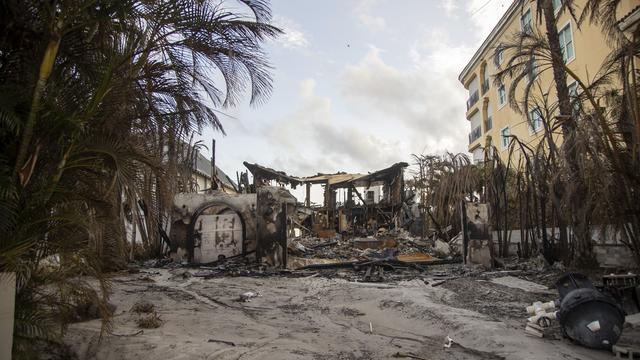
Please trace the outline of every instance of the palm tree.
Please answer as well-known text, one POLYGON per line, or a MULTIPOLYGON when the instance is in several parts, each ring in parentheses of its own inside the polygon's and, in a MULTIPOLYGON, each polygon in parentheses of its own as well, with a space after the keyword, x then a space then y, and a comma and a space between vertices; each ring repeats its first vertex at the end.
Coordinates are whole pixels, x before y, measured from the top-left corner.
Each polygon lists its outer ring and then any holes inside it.
POLYGON ((26 355, 32 338, 48 341, 59 339, 60 333, 54 325, 68 322, 74 306, 83 301, 98 301, 104 319, 108 319, 109 284, 102 275, 105 271, 122 266, 133 249, 124 236, 125 217, 137 221, 144 236, 147 254, 158 253, 165 213, 171 205, 172 195, 189 182, 193 153, 189 145, 193 134, 208 125, 224 133, 218 114, 219 109, 236 104, 246 91, 253 105, 265 101, 271 90, 270 66, 261 47, 264 41, 279 34, 280 30, 272 26, 268 2, 260 0, 238 0, 245 8, 199 0, 53 1, 7 0, 0 7, 0 172, 0 272, 16 272, 18 276, 15 353, 26 355), (77 275, 88 275, 101 279, 99 288, 77 281, 77 275), (54 285, 55 293, 42 291, 43 284, 54 285), (213 81, 219 74, 223 84, 213 81))
MULTIPOLYGON (((615 47, 598 74, 589 82, 583 80, 564 64, 559 47, 552 4, 550 0, 538 0, 538 17, 544 21, 546 33, 532 31, 518 34, 502 48, 511 49, 511 56, 505 67, 496 74, 496 82, 502 82, 507 76, 513 80, 509 95, 511 106, 525 115, 531 104, 537 102, 539 108, 544 110, 545 130, 543 146, 549 151, 549 158, 535 161, 553 169, 556 176, 547 181, 545 187, 551 190, 553 209, 561 221, 569 220, 577 238, 574 258, 578 263, 587 264, 592 263, 594 256, 591 244, 591 229, 592 219, 598 218, 615 225, 624 236, 626 242, 638 258, 638 218, 640 212, 636 204, 639 183, 638 174, 638 137, 628 130, 636 124, 637 133, 637 88, 633 85, 636 77, 631 58, 637 54, 637 37, 627 40, 608 22, 614 14, 619 1, 588 1, 579 17, 581 22, 588 18, 597 23, 607 22, 602 28, 611 38, 615 38, 615 47), (552 104, 548 101, 549 89, 542 89, 538 81, 523 81, 531 71, 532 57, 536 60, 534 65, 538 74, 551 70, 553 74, 553 85, 558 101, 552 104), (576 80, 581 92, 577 102, 587 102, 591 107, 576 109, 576 100, 571 101, 566 84, 567 75, 576 80), (558 128, 565 137, 561 150, 555 146, 553 135, 558 128), (524 95, 521 99, 516 96, 517 85, 524 86, 524 95), (624 204, 624 212, 610 205, 617 202, 624 204), (606 112, 600 105, 603 101, 611 104, 606 112)), ((564 0, 560 11, 567 11, 577 20, 575 2, 564 0)), ((549 171, 535 172, 543 175, 549 171)), ((540 184, 544 184, 545 179, 539 179, 540 184)))

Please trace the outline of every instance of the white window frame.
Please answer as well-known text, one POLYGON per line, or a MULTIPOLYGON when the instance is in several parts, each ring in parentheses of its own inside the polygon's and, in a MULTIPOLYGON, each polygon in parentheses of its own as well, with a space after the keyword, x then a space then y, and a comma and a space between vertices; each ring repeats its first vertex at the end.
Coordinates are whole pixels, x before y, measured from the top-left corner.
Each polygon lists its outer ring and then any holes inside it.
POLYGON ((511 136, 509 126, 506 126, 500 129, 500 139, 501 149, 504 150, 508 148, 511 142, 511 138, 509 137, 506 138, 507 139, 507 143, 505 146, 505 139, 504 133, 503 133, 505 129, 509 130, 509 132, 508 136, 511 136))
POLYGON ((543 128, 542 123, 542 115, 540 110, 539 107, 534 107, 529 111, 527 115, 528 119, 527 119, 529 131, 530 134, 535 134, 537 133, 543 128), (537 128, 532 125, 536 124, 533 121, 532 113, 534 112, 537 111, 539 118, 539 125, 537 128))
MULTIPOLYGON (((555 5, 554 8, 554 15, 557 15, 559 11, 562 7, 563 3, 563 0, 557 0, 559 3, 561 5, 556 8, 555 5)), ((556 1, 554 0, 552 0, 552 5, 554 5, 553 3, 556 1)))
POLYGON ((533 31, 533 18, 531 8, 530 6, 528 9, 521 13, 520 18, 520 28, 523 33, 525 30, 523 22, 523 19, 528 12, 531 20, 529 25, 530 29, 528 30, 533 31))
POLYGON ((573 103, 577 97, 578 93, 578 84, 576 80, 569 82, 567 86, 568 87, 570 100, 573 104, 572 105, 572 111, 574 111, 574 113, 580 109, 582 105, 580 102, 574 103, 573 103), (573 95, 571 94, 570 89, 570 88, 574 86, 575 86, 575 94, 573 95))
MULTIPOLYGON (((571 45, 573 49, 573 55, 571 58, 567 58, 566 62, 564 63, 567 64, 567 65, 573 61, 576 57, 576 53, 575 42, 573 35, 573 31, 572 27, 571 20, 569 20, 561 26, 559 28, 558 33, 559 37, 561 33, 567 26, 569 28, 569 32, 571 36, 571 45)), ((565 42, 565 46, 566 48, 566 44, 565 42)))
MULTIPOLYGON (((567 85, 568 88, 570 88, 574 86, 576 87, 576 95, 577 93, 577 85, 578 87, 577 81, 574 80, 574 81, 569 82, 567 85)), ((571 92, 569 95, 571 96, 571 92)))
POLYGON ((508 97, 507 93, 507 89, 506 84, 505 85, 504 83, 497 87, 497 96, 498 110, 502 109, 508 102, 507 96, 508 97), (501 101, 500 96, 500 89, 503 88, 504 88, 504 102, 501 101))
POLYGON ((537 78, 538 72, 537 74, 537 70, 535 67, 536 60, 534 55, 533 54, 530 60, 530 67, 525 75, 525 80, 526 78, 527 83, 529 83, 537 78), (529 76, 531 75, 535 75, 533 77, 529 76))

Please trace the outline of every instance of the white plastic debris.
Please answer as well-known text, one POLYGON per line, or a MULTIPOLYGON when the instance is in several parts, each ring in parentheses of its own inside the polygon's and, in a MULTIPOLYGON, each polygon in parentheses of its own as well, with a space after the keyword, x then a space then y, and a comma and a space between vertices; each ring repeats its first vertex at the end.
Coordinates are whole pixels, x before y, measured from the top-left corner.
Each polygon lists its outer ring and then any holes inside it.
POLYGON ((556 306, 555 302, 553 301, 545 302, 545 303, 537 301, 532 304, 532 305, 527 307, 526 310, 529 315, 535 315, 539 313, 541 311, 546 312, 550 310, 554 310, 556 306))
POLYGON ((252 298, 258 297, 259 295, 259 294, 254 292, 248 291, 250 292, 246 292, 240 295, 240 301, 245 302, 250 302, 252 298))
POLYGON ((444 348, 450 348, 453 342, 453 341, 447 334, 446 340, 445 338, 444 348))
POLYGON ((528 323, 536 324, 542 327, 550 327, 551 321, 557 319, 557 311, 555 311, 556 305, 554 301, 550 301, 545 303, 539 302, 535 302, 530 306, 527 307, 526 310, 529 315, 534 315, 527 319, 528 323))

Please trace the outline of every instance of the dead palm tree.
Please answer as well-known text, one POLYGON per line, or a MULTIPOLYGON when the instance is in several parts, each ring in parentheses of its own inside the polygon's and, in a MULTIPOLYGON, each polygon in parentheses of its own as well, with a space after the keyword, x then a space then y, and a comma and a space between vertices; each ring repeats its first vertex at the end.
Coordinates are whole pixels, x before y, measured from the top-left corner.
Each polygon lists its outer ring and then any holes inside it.
MULTIPOLYGON (((548 99, 549 90, 541 89, 537 81, 524 81, 532 71, 531 59, 535 58, 535 73, 539 74, 550 70, 553 74, 553 86, 558 100, 552 105, 545 100, 544 109, 546 113, 544 143, 552 156, 547 164, 557 169, 554 182, 550 184, 555 205, 554 210, 563 219, 569 220, 576 236, 575 249, 577 253, 574 258, 583 263, 592 263, 594 255, 591 246, 591 228, 594 218, 605 219, 623 229, 628 239, 637 238, 637 231, 627 231, 630 226, 634 228, 638 212, 635 205, 624 199, 634 199, 638 184, 637 175, 637 139, 627 129, 637 123, 637 108, 635 80, 636 76, 630 59, 637 54, 636 38, 628 40, 608 24, 602 28, 611 37, 616 36, 615 48, 597 75, 590 81, 585 81, 565 65, 557 41, 557 30, 551 1, 538 0, 538 17, 545 25, 546 33, 531 31, 518 34, 502 49, 509 49, 511 56, 505 67, 498 71, 495 82, 501 82, 508 78, 513 79, 509 95, 511 107, 526 115, 538 96, 548 99), (586 102, 589 106, 576 109, 576 101, 570 98, 566 85, 567 75, 576 80, 580 90, 577 102, 586 102), (613 216, 602 211, 604 204, 610 204, 613 200, 625 202, 626 217, 619 211, 613 216), (614 178, 622 181, 623 186, 609 192, 595 189, 610 183, 614 178), (608 94, 619 94, 617 105, 610 106, 606 112, 600 104, 608 98, 608 94), (555 147, 552 136, 558 129, 562 132, 564 140, 561 150, 555 147), (515 91, 518 86, 524 87, 524 96, 518 98, 515 91), (556 155, 561 155, 561 163, 555 162, 556 155), (604 181, 597 180, 597 176, 604 177, 604 181), (624 219, 625 225, 620 224, 620 219, 624 219), (626 198, 619 192, 623 189, 626 198)), ((579 18, 584 19, 590 14, 593 21, 597 23, 615 16, 615 9, 619 1, 595 1, 588 1, 579 18)), ((567 11, 577 20, 575 1, 562 1, 561 11, 567 11)), ((637 253, 638 244, 630 240, 628 244, 637 253)))

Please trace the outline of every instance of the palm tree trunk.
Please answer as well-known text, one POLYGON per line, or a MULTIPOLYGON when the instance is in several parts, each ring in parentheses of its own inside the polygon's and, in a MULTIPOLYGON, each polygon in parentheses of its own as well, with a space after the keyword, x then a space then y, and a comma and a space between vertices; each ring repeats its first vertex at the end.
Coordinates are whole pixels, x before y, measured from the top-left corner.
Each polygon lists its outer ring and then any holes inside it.
POLYGON ((49 77, 53 69, 60 43, 61 37, 55 34, 49 42, 46 49, 40 66, 38 80, 35 87, 32 103, 29 115, 25 124, 16 160, 14 171, 15 176, 24 164, 23 164, 27 155, 27 151, 33 135, 33 131, 37 114, 40 108, 42 95, 49 77))
POLYGON ((576 140, 575 123, 572 118, 572 109, 569 91, 567 84, 567 77, 556 22, 552 0, 542 0, 538 2, 544 18, 547 38, 551 52, 553 76, 557 95, 564 142, 562 146, 569 173, 567 183, 575 189, 561 195, 568 197, 572 223, 576 237, 576 245, 577 254, 574 258, 578 263, 589 264, 593 263, 594 255, 590 235, 590 212, 584 204, 583 200, 586 196, 586 187, 580 175, 576 150, 576 140))

